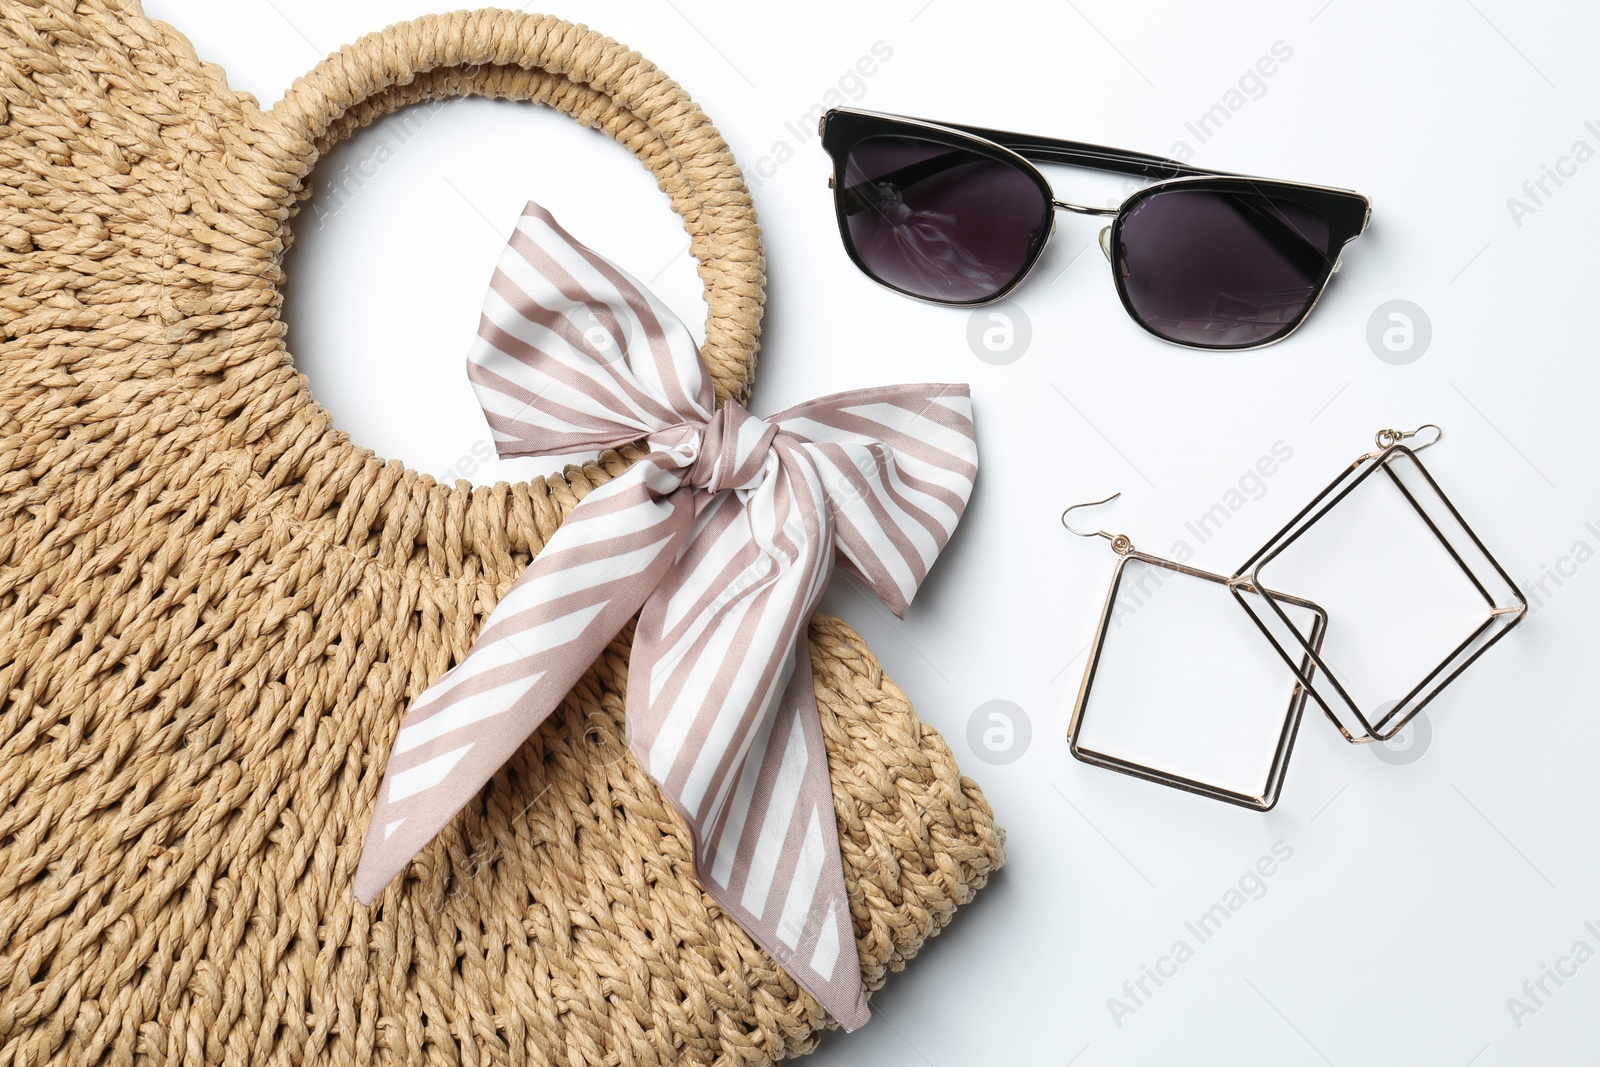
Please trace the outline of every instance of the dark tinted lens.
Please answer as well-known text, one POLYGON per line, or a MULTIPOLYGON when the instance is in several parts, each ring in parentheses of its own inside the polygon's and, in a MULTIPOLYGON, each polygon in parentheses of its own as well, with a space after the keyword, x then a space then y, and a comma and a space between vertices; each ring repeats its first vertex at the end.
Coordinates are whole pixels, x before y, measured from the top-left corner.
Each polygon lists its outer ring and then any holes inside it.
POLYGON ((1329 227, 1327 220, 1308 206, 1251 192, 1176 190, 1154 193, 1136 204, 1120 224, 1116 267, 1125 297, 1139 319, 1151 330, 1168 339, 1201 346, 1236 347, 1258 344, 1288 331, 1312 303, 1328 265, 1329 227))
POLYGON ((973 152, 906 137, 875 136, 856 143, 847 157, 840 201, 848 237, 864 267, 882 282, 923 298, 950 303, 967 303, 991 298, 1021 274, 1045 234, 1050 209, 1048 199, 1026 171, 973 152))

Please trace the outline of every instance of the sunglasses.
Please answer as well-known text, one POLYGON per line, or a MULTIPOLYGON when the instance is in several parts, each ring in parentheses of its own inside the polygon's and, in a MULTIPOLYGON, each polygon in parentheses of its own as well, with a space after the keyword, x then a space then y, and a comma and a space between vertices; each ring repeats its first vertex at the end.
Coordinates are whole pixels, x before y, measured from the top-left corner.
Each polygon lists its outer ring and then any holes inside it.
POLYGON ((1370 218, 1370 202, 1352 191, 1210 171, 1158 156, 1066 141, 840 108, 825 113, 818 130, 835 169, 830 180, 841 237, 850 257, 866 276, 902 294, 945 305, 975 306, 1001 299, 1019 284, 1039 259, 1054 228, 1055 209, 1113 219, 1099 236, 1120 298, 1129 316, 1149 333, 1174 344, 1203 349, 1246 349, 1272 344, 1294 332, 1307 317, 1340 264, 1342 247, 1362 233, 1370 218), (1033 161, 1085 167, 1157 180, 1114 208, 1059 201, 1033 161))

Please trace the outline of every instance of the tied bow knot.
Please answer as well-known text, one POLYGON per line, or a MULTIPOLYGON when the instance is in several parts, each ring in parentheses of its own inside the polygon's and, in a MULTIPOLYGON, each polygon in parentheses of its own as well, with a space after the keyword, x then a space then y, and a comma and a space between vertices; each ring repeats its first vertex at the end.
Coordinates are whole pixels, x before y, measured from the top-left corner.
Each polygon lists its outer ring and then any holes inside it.
POLYGON ((529 204, 493 276, 467 370, 501 456, 567 454, 648 440, 649 454, 583 498, 494 608, 468 655, 412 702, 390 750, 354 883, 358 898, 370 903, 547 718, 620 629, 637 615, 625 702, 629 749, 692 829, 697 876, 708 895, 848 1030, 869 1018, 845 885, 829 772, 804 633, 836 561, 864 580, 893 612, 902 614, 963 513, 978 469, 968 393, 963 385, 905 385, 863 389, 813 400, 764 420, 730 400, 719 407, 695 344, 684 325, 636 280, 568 235, 542 207, 529 204))
POLYGON ((779 432, 776 426, 752 414, 736 401, 731 399, 724 403, 707 423, 688 423, 650 438, 651 447, 666 445, 668 450, 678 450, 695 457, 686 475, 686 483, 714 494, 727 490, 753 490, 761 484, 766 471, 771 444, 779 432))

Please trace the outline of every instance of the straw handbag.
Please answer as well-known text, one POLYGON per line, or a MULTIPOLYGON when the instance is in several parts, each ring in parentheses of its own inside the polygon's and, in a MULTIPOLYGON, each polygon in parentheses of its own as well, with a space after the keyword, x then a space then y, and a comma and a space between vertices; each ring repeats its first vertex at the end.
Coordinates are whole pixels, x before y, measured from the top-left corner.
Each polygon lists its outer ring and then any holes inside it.
MULTIPOLYGON (((351 444, 311 395, 283 343, 281 259, 317 156, 357 127, 416 101, 473 94, 546 103, 612 135, 651 168, 690 232, 710 308, 704 353, 720 399, 747 394, 763 297, 762 251, 749 196, 724 142, 684 91, 641 57, 590 31, 547 17, 488 11, 424 18, 371 36, 327 59, 266 112, 131 0, 9 0, 0 6, 0 352, 0 1064, 390 1062, 673 1065, 766 1063, 811 1049, 830 1019, 699 890, 681 820, 622 746, 628 634, 624 631, 543 727, 371 910, 349 888, 387 753, 407 703, 462 656, 491 607, 581 497, 627 467, 628 451, 529 485, 445 486, 351 444)), ((849 627, 818 616, 810 634, 854 926, 868 988, 905 963, 1004 858, 987 803, 849 627)))

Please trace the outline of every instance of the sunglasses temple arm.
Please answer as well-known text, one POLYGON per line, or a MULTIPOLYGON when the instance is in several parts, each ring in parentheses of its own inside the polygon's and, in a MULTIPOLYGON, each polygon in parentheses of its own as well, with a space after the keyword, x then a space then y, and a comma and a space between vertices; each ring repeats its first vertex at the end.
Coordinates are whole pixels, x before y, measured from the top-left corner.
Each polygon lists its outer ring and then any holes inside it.
POLYGON ((1235 176, 1228 172, 1199 168, 1166 157, 1064 140, 1026 135, 984 128, 945 123, 948 128, 994 142, 1032 161, 1079 166, 1154 179, 1199 176, 1235 176))
POLYGON ((1328 257, 1307 238, 1276 212, 1264 210, 1250 198, 1238 196, 1224 196, 1224 200, 1236 213, 1253 227, 1293 264, 1309 276, 1316 277, 1327 264, 1328 257))
POLYGON ((841 187, 841 202, 846 215, 852 216, 875 205, 870 191, 879 183, 886 183, 903 188, 908 188, 945 171, 967 163, 968 159, 954 153, 945 153, 904 166, 880 176, 878 179, 841 187))
MULTIPOLYGON (((1271 212, 1262 211, 1242 198, 1229 196, 1224 200, 1243 218, 1300 268, 1311 274, 1316 274, 1326 258, 1309 240, 1271 212)), ((878 180, 902 187, 910 186, 968 162, 962 156, 953 153, 932 157, 897 169, 882 176, 878 180)), ((876 183, 864 182, 842 188, 842 199, 845 215, 852 216, 875 206, 870 191, 876 183)))
MULTIPOLYGON (((1221 176, 1222 172, 1206 171, 1186 166, 1177 161, 1068 142, 1050 142, 1049 148, 1040 148, 1036 138, 1023 148, 999 140, 1002 136, 1022 142, 1020 135, 1008 134, 971 127, 950 126, 955 130, 988 139, 1032 160, 1083 166, 1155 178, 1182 176, 1221 176), (1121 161, 1112 165, 1105 160, 1113 155, 1121 161), (1072 153, 1071 158, 1066 158, 1069 146, 1072 153)), ((969 162, 968 158, 953 152, 931 157, 902 167, 881 176, 876 180, 905 188, 969 162)), ((870 190, 876 182, 863 182, 842 187, 842 200, 845 214, 852 216, 871 206, 870 190)))

